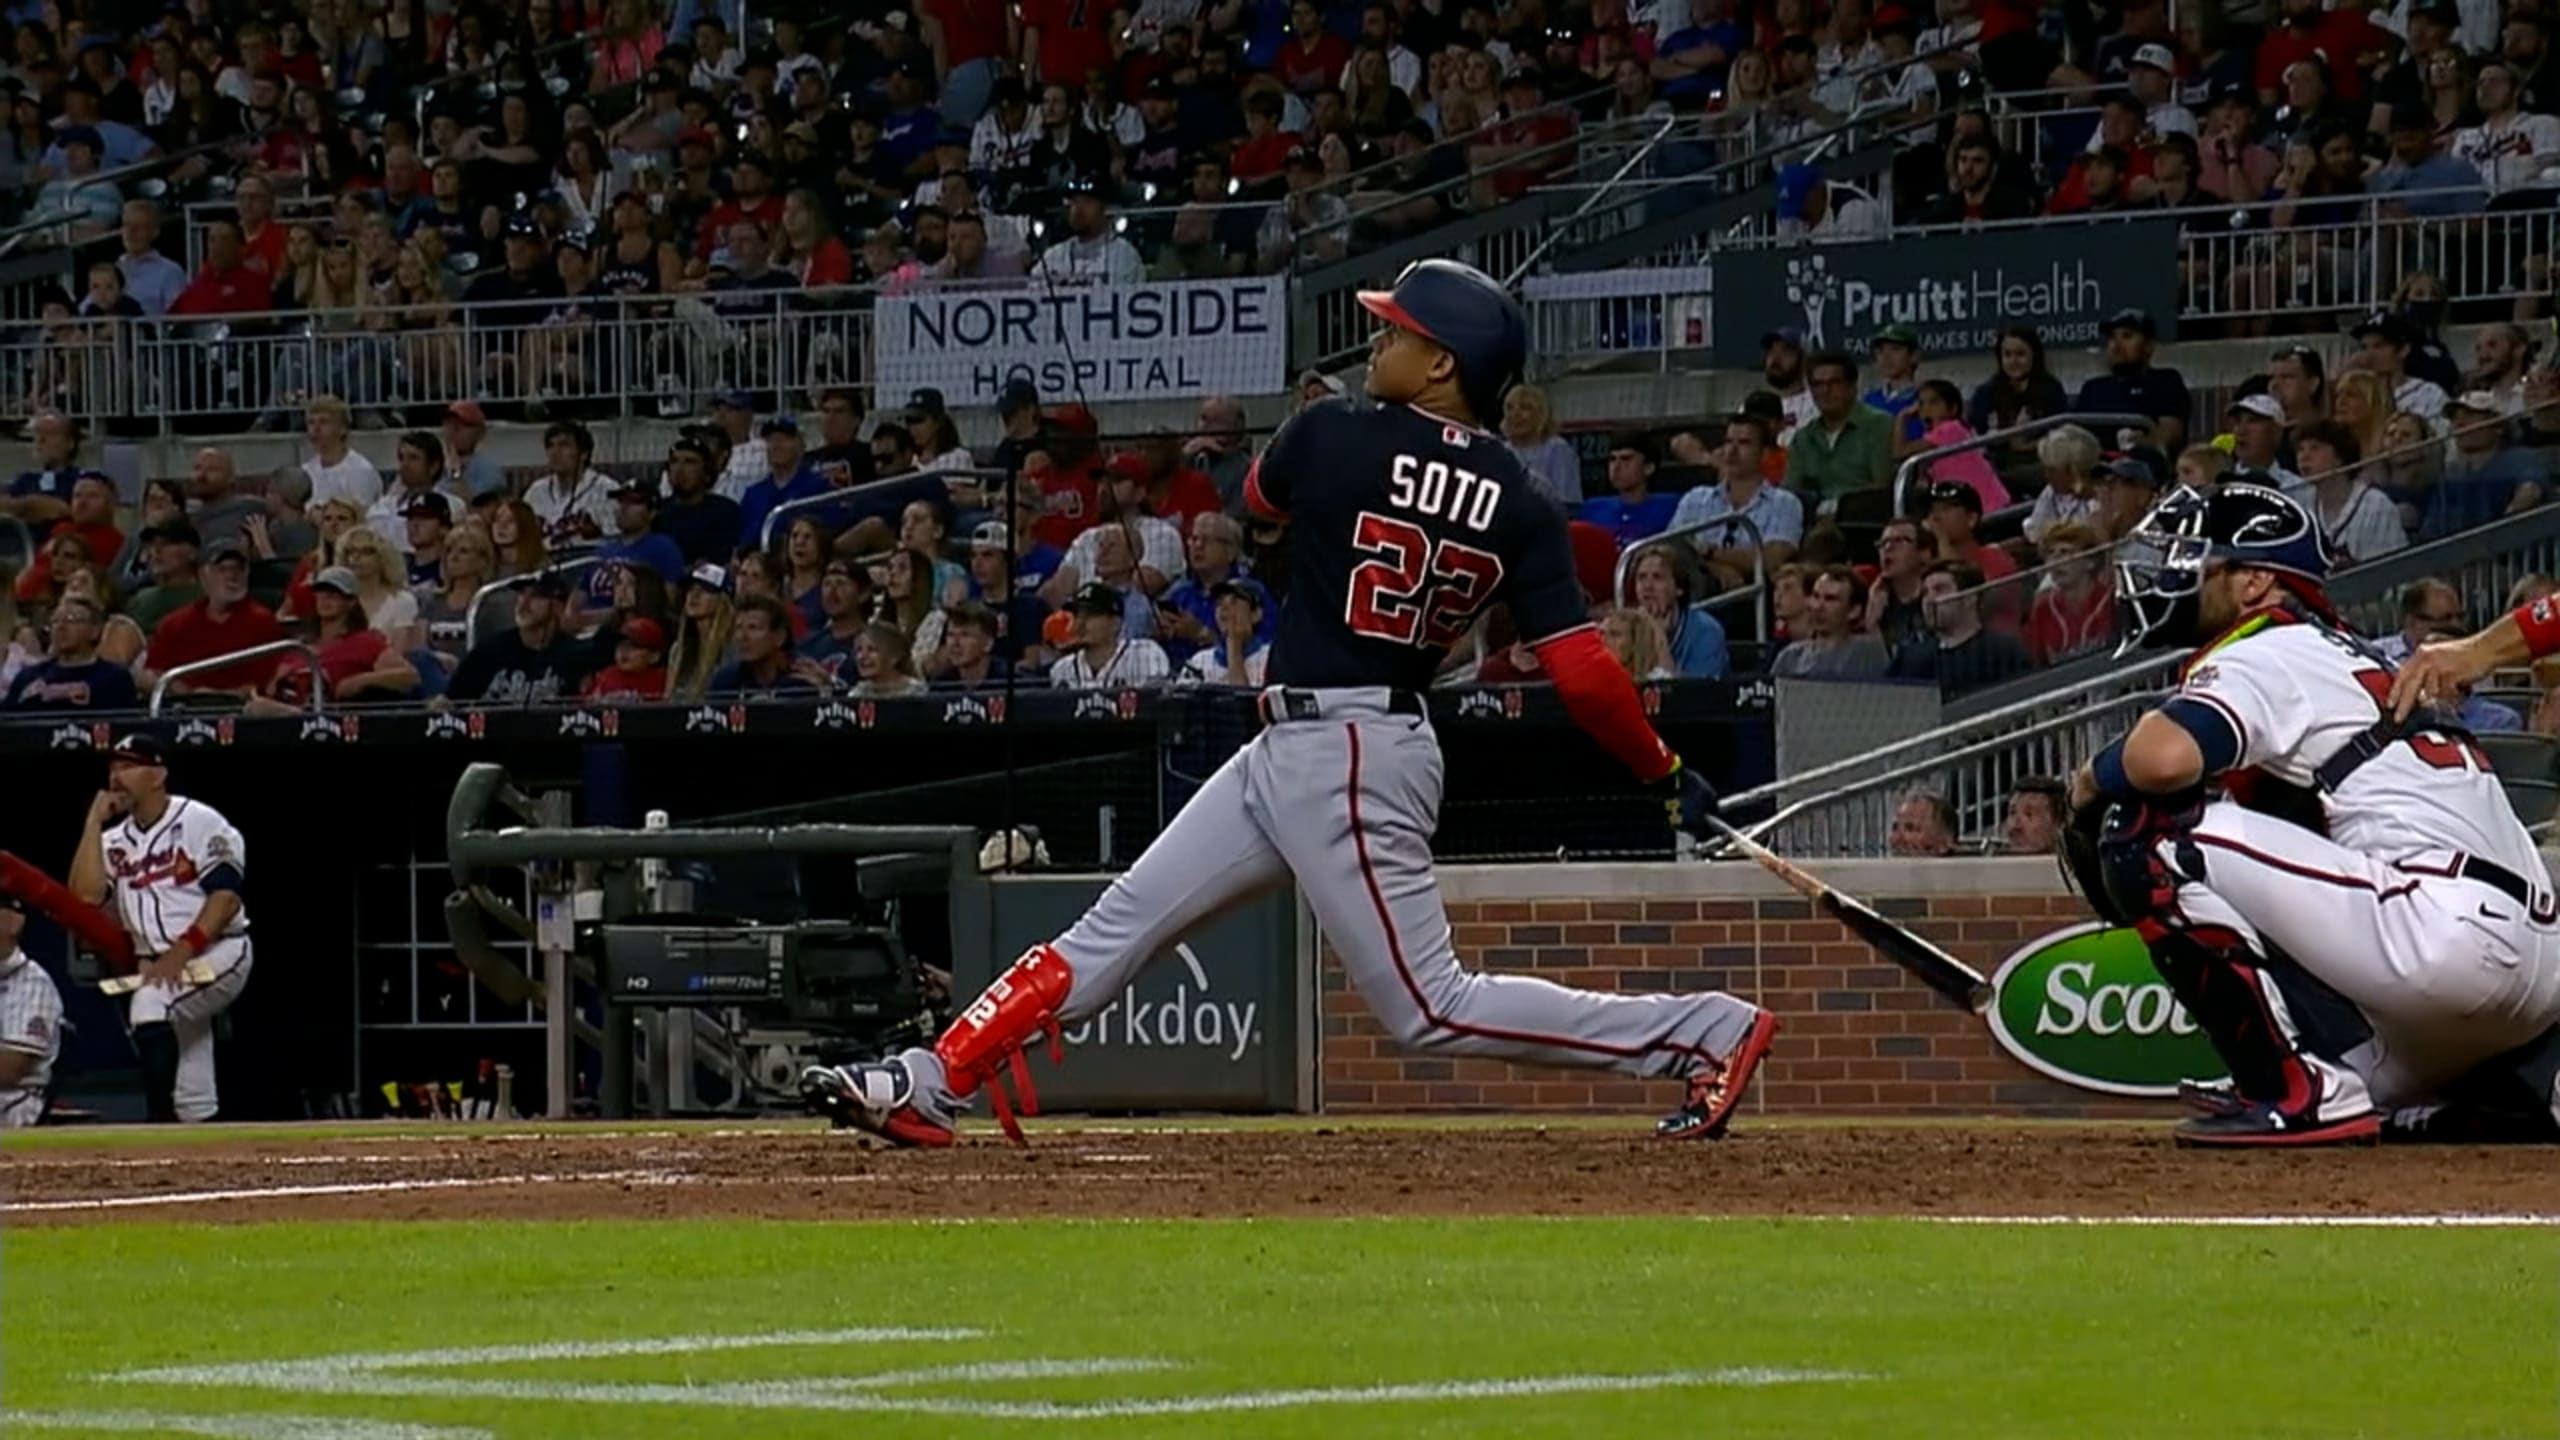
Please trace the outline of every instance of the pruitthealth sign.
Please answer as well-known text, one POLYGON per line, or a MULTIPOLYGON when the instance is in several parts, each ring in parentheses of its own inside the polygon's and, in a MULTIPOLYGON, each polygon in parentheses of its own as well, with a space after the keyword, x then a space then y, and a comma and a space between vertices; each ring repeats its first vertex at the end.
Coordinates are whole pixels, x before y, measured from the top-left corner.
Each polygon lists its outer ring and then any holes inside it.
POLYGON ((2179 1080, 2218 1081, 2226 1067, 2151 962, 2147 947, 2133 930, 2092 922, 2048 934, 2018 949, 1994 974, 1995 1001, 1988 1015, 1996 1041, 2022 1063, 2065 1084, 2106 1094, 2151 1097, 2175 1096, 2179 1080))
POLYGON ((1867 354, 1874 331, 1890 324, 1916 329, 1926 354, 1991 352, 2001 329, 2021 325, 2036 328, 2049 346, 2098 343, 2106 317, 2129 306, 2150 312, 2165 338, 2173 337, 2177 300, 2177 228, 2170 220, 2135 222, 1936 233, 1876 243, 1724 251, 1714 257, 1713 359, 1719 367, 1758 368, 1763 334, 1787 327, 1804 331, 1809 349, 1867 354))
POLYGON ((1280 276, 1116 285, 1029 280, 1004 287, 923 290, 881 298, 876 311, 876 360, 882 394, 898 394, 924 387, 940 389, 950 404, 993 405, 1009 381, 1028 380, 1043 397, 1094 401, 1279 394, 1287 389, 1287 310, 1280 276))

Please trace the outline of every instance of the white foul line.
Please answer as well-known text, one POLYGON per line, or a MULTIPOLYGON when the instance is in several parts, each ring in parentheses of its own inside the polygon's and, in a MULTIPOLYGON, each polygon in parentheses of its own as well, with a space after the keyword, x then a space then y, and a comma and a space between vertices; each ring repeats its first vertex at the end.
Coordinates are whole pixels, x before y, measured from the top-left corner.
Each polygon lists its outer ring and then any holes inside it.
POLYGON ((129 1433, 170 1433, 214 1437, 218 1440, 493 1440, 492 1432, 478 1428, 427 1426, 349 1418, 276 1415, 195 1415, 138 1411, 113 1410, 107 1411, 0 1411, 0 1425, 129 1433))
POLYGON ((622 1170, 579 1173, 531 1174, 249 1187, 0 1204, 0 1213, 30 1213, 103 1210, 171 1205, 189 1205, 248 1200, 398 1193, 431 1190, 590 1182, 620 1183, 661 1179, 667 1171, 622 1170))
POLYGON ((2560 1214, 2526 1213, 2369 1214, 2151 1215, 2104 1216, 2035 1214, 2011 1215, 1847 1214, 1754 1216, 1740 1213, 1695 1216, 1709 1222, 1764 1220, 1825 1223, 1873 1223, 1997 1227, 2308 1228, 2383 1229, 2538 1228, 2560 1227, 2560 1214))

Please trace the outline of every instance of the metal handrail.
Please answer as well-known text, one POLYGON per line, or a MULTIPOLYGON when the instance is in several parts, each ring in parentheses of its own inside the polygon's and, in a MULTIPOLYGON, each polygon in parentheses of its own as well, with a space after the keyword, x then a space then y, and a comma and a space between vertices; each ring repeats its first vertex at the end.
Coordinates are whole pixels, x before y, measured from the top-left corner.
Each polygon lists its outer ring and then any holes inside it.
POLYGON ((1516 289, 1532 268, 1570 227, 1580 220, 1636 167, 1651 156, 1671 130, 1679 123, 1679 116, 1667 114, 1660 117, 1651 134, 1631 152, 1606 181, 1561 221, 1549 228, 1545 237, 1519 262, 1502 282, 1506 289, 1516 289))
MULTIPOLYGON (((2179 652, 2163 652, 2059 690, 2046 692, 2005 705, 1960 722, 1966 728, 1981 727, 2028 716, 2044 708, 2069 699, 2140 680, 2156 672, 2173 669, 2186 658, 2179 652)), ((1943 733, 1934 730, 1906 738, 1850 758, 1825 764, 1727 797, 1728 806, 1778 799, 1787 790, 1856 772, 1887 758, 1943 742, 1943 733)))
POLYGON ((1578 114, 1581 103, 1608 94, 1614 86, 1605 83, 1562 99, 1551 100, 1519 116, 1482 121, 1474 128, 1456 135, 1440 136, 1415 156, 1395 157, 1351 170, 1338 177, 1329 177, 1318 186, 1321 191, 1340 187, 1345 196, 1366 180, 1391 173, 1412 159, 1428 155, 1442 148, 1471 146, 1496 128, 1551 111, 1562 111, 1578 114))
POLYGON ((465 654, 477 647, 479 636, 479 619, 489 597, 495 593, 519 589, 539 575, 561 576, 599 567, 606 563, 606 559, 595 554, 554 560, 537 570, 484 583, 475 594, 465 620, 465 654))
POLYGON ((2076 412, 2028 420, 2015 426, 1918 452, 1898 464, 1892 483, 1892 513, 1897 516, 1904 514, 1909 480, 1920 467, 1940 459, 1986 449, 2064 426, 2075 424, 2098 434, 2132 427, 2148 431, 2157 424, 2152 417, 2108 412, 2076 412))
MULTIPOLYGON (((2060 227, 2081 223, 2098 224, 2135 220, 2235 217, 2284 205, 2331 205, 2355 203, 2374 213, 2384 204, 2439 197, 2486 194, 2486 184, 2415 189, 2374 195, 2316 196, 2093 214, 2041 214, 2013 219, 1895 227, 1896 237, 2060 227)), ((2366 218, 2339 225, 2288 227, 2287 233, 2317 234, 2362 226, 2385 218, 2370 212, 2366 218)), ((2412 216, 2416 220, 2455 218, 2412 216)))
POLYGON ((316 715, 324 709, 324 685, 318 652, 310 642, 299 640, 280 640, 178 665, 160 674, 152 689, 147 712, 153 718, 160 716, 169 686, 181 677, 226 668, 232 665, 277 654, 298 653, 303 657, 311 677, 309 710, 316 715))
POLYGON ((786 502, 769 511, 758 539, 758 548, 771 551, 776 534, 786 526, 787 518, 800 512, 841 504, 863 492, 909 483, 924 477, 955 477, 1002 481, 1008 478, 1008 471, 983 467, 966 467, 954 469, 922 468, 786 502))
POLYGON ((1645 549, 1719 528, 1728 532, 1736 525, 1748 531, 1753 543, 1754 568, 1750 590, 1754 603, 1756 640, 1765 645, 1770 638, 1769 607, 1764 535, 1756 524, 1743 514, 1737 513, 1674 528, 1636 539, 1621 550, 1613 570, 1612 604, 1623 604, 1628 578, 1639 555, 1645 549))

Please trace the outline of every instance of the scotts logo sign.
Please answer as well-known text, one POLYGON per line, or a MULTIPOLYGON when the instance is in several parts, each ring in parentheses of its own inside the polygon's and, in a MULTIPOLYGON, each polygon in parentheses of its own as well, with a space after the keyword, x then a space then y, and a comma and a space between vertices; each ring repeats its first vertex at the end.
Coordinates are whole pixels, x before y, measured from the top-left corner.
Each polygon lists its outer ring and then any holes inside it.
POLYGON ((2172 1097, 2180 1079, 2211 1080, 2224 1075, 2223 1063, 2151 963, 2146 947, 2132 930, 2091 923, 2045 935, 2012 954, 1993 977, 1997 998, 1988 1016, 1998 1042, 2027 1066, 2064 1083, 2105 1094, 2172 1097))

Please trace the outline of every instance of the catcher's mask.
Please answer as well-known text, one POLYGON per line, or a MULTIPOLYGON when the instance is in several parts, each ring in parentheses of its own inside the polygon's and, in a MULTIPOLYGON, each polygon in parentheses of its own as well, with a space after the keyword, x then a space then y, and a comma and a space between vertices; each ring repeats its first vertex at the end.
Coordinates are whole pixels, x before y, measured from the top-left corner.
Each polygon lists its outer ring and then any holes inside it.
POLYGON ((2208 496, 2183 488, 2173 491, 2144 516, 2120 546, 2115 566, 2120 658, 2140 649, 2200 644, 2208 637, 2200 633, 2199 604, 2205 577, 2217 565, 2236 565, 2276 572, 2288 591, 2317 611, 2327 612, 2322 587, 2331 565, 2326 545, 2307 510, 2277 489, 2249 483, 2225 483, 2208 496))

